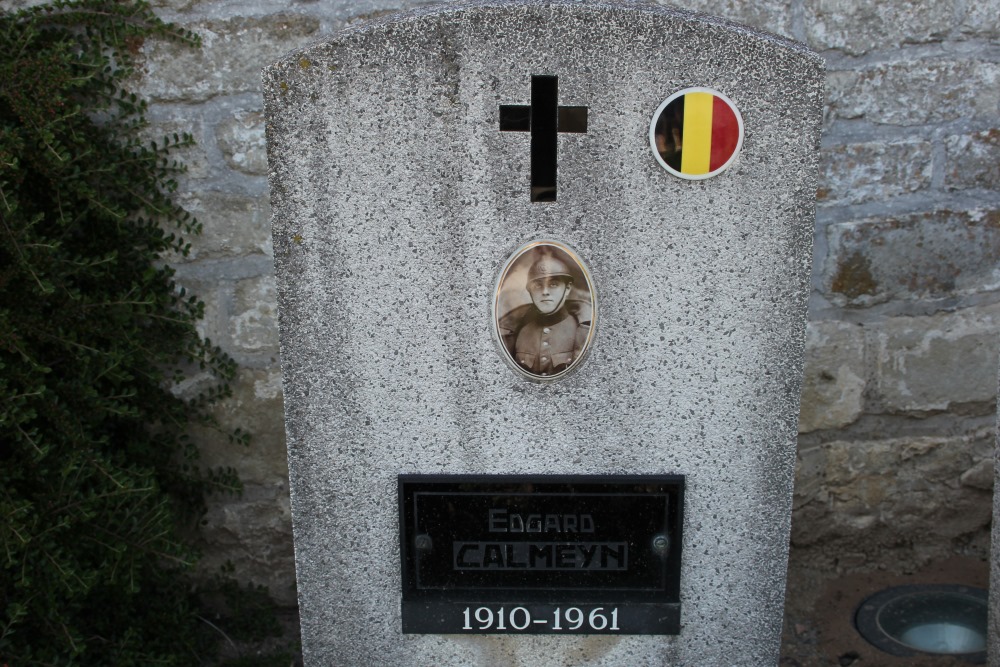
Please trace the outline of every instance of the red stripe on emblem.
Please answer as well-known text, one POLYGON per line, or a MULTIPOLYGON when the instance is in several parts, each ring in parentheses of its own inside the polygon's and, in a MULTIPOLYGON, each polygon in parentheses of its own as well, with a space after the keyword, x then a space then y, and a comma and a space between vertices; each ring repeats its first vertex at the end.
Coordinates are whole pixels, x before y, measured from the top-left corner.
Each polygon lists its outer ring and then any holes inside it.
POLYGON ((739 137, 739 125, 735 115, 729 104, 716 95, 713 100, 710 166, 708 171, 713 172, 723 166, 732 156, 736 149, 739 137))

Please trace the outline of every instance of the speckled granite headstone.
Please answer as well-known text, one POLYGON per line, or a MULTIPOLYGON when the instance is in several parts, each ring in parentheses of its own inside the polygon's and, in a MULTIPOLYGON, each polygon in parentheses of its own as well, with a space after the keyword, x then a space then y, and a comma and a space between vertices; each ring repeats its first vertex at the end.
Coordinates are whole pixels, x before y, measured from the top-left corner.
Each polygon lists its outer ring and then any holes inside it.
MULTIPOLYGON (((989 591, 988 627, 988 641, 987 646, 988 660, 990 667, 1000 667, 1000 410, 998 410, 996 425, 996 446, 994 452, 994 474, 993 511, 990 582, 989 591)), ((1000 395, 1000 379, 998 379, 998 395, 1000 395)))
POLYGON ((821 60, 800 45, 713 18, 653 6, 556 2, 470 3, 379 18, 288 56, 264 71, 288 442, 303 647, 307 665, 609 665, 760 665, 777 663, 783 604, 823 83, 821 60), (398 479, 400 473, 559 474, 685 474, 680 633, 675 636, 442 635, 401 633, 398 479), (573 280, 576 342, 556 367, 542 351, 527 351, 506 317, 520 306, 546 311, 522 287, 530 270, 573 280), (668 98, 690 87, 710 90, 684 104, 735 107, 745 131, 738 153, 706 156, 704 165, 686 162, 716 129, 679 128, 679 107, 664 107, 678 125, 650 129, 654 114, 668 98), (562 268, 515 254, 538 240, 564 250, 562 268))

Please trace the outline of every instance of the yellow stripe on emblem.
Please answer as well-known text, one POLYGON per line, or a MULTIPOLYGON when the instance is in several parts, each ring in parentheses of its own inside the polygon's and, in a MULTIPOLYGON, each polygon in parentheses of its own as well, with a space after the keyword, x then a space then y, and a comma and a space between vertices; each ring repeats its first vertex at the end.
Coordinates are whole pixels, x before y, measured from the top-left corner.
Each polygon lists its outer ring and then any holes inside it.
POLYGON ((713 105, 714 94, 701 92, 695 92, 684 95, 684 109, 683 132, 681 159, 681 172, 685 174, 697 175, 709 173, 710 167, 713 105))

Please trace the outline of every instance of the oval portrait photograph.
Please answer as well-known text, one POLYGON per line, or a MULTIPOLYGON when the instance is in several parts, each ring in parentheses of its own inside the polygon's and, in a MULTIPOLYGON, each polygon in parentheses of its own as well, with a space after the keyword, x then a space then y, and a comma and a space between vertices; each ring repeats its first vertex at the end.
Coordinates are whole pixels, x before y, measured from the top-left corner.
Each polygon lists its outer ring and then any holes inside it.
POLYGON ((596 313, 594 290, 589 273, 579 257, 566 245, 552 241, 534 241, 519 248, 506 263, 497 283, 493 312, 497 334, 508 362, 522 373, 533 379, 552 380, 563 376, 576 366, 584 356, 593 337, 596 313))

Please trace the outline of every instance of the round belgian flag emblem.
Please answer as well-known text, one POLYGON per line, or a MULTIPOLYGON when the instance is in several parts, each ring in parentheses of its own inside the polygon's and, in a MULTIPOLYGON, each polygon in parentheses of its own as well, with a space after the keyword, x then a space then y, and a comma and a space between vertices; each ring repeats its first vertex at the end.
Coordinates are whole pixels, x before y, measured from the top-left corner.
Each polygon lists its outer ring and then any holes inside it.
POLYGON ((744 130, 742 117, 733 103, 719 92, 705 88, 688 88, 675 93, 665 100, 654 113, 649 132, 651 147, 658 162, 671 173, 684 179, 704 179, 717 175, 730 166, 737 156, 742 145, 744 130))

